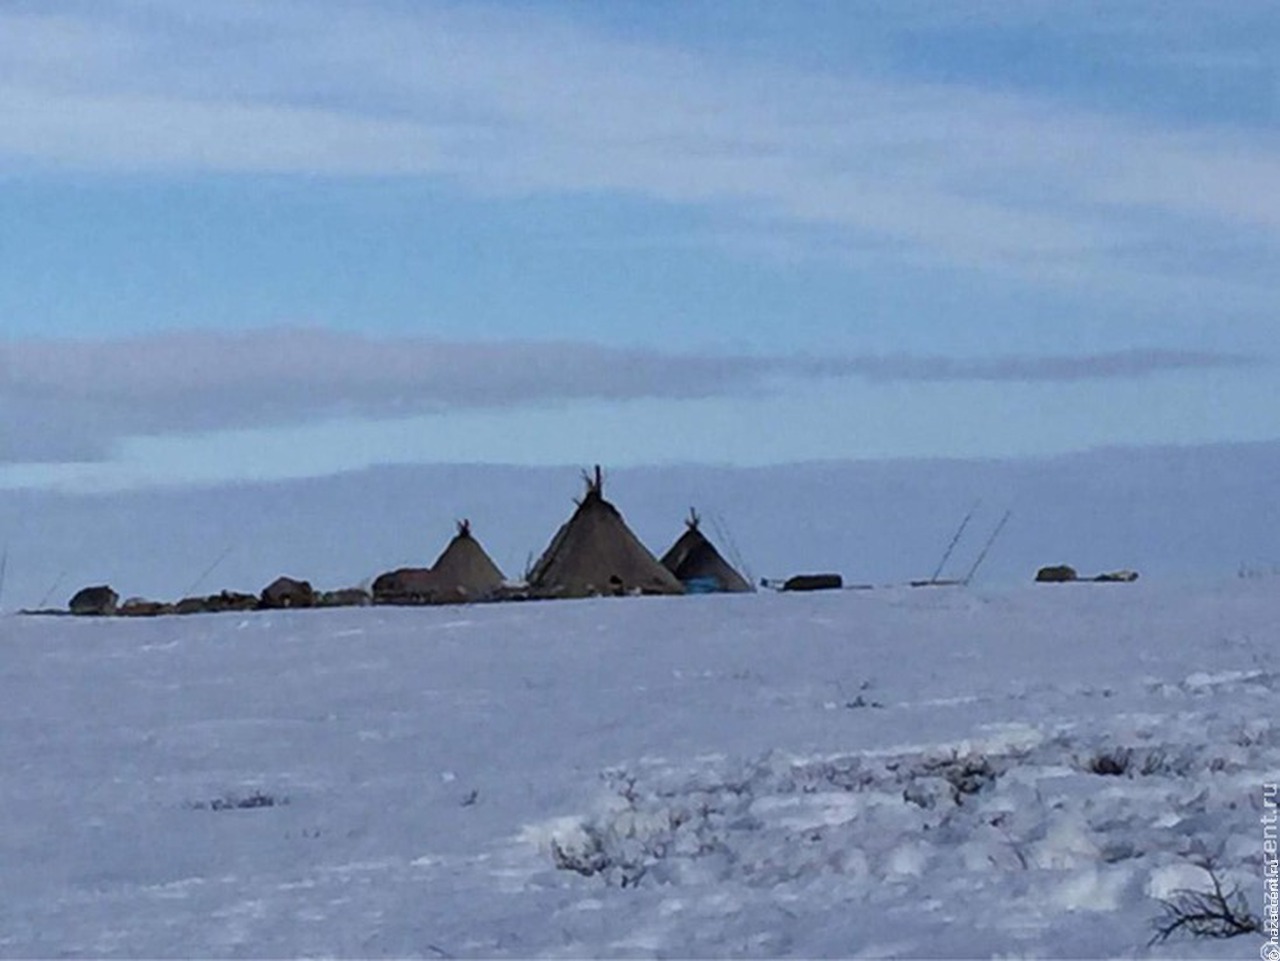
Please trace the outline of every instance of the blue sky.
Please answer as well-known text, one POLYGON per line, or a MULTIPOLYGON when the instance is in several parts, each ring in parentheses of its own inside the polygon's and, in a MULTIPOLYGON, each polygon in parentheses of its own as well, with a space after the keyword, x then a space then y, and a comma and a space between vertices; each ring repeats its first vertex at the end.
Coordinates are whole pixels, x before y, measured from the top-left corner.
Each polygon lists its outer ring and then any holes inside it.
POLYGON ((1017 457, 1093 447, 1280 438, 1275 305, 1280 283, 1280 13, 1272 4, 987 2, 646 2, 373 3, 18 0, 0 12, 0 486, 110 487, 307 475, 391 461, 638 464, 938 456, 1017 457))

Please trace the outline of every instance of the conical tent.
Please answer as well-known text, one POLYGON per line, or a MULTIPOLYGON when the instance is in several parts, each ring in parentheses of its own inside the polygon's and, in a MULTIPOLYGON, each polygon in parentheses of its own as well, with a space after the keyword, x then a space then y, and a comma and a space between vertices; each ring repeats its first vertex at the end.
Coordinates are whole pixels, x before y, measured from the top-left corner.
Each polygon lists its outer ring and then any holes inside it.
POLYGON ((671 573, 661 565, 627 526, 618 510, 602 497, 603 478, 598 465, 593 477, 587 478, 587 492, 574 514, 559 530, 531 572, 529 582, 534 595, 546 597, 583 597, 600 595, 647 594, 681 594, 685 589, 671 573))
POLYGON ((663 556, 660 562, 692 593, 733 592, 751 592, 755 589, 733 566, 729 564, 700 530, 700 518, 696 511, 691 509, 685 532, 663 556))
POLYGON ((471 533, 469 521, 464 519, 458 523, 456 534, 431 567, 432 579, 440 593, 445 597, 452 595, 473 600, 487 596, 503 584, 505 577, 471 533))

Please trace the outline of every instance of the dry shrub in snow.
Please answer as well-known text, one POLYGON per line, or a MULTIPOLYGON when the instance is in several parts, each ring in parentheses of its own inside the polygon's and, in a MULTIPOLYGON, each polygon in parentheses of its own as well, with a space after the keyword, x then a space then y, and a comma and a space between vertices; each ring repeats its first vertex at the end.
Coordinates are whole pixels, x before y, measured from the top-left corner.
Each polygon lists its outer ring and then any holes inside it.
POLYGON ((207 801, 192 802, 189 807, 194 810, 226 811, 233 810, 245 810, 267 808, 289 805, 288 797, 278 797, 257 790, 246 796, 230 794, 207 801))
MULTIPOLYGON (((1136 751, 1129 748, 1114 748, 1101 750, 1077 764, 1086 771, 1099 776, 1187 777, 1196 765, 1193 759, 1187 757, 1171 756, 1161 749, 1153 749, 1136 751)), ((1204 765, 1210 770, 1222 770, 1228 766, 1224 759, 1216 759, 1204 765)))
POLYGON ((1180 931, 1195 937, 1222 939, 1258 932, 1261 928, 1259 919, 1250 912, 1244 896, 1238 887, 1234 887, 1228 892, 1224 892, 1222 881, 1212 860, 1206 858, 1196 862, 1209 876, 1212 890, 1179 889, 1171 893, 1170 897, 1160 900, 1164 913, 1153 922, 1156 931, 1148 945, 1162 943, 1180 931))

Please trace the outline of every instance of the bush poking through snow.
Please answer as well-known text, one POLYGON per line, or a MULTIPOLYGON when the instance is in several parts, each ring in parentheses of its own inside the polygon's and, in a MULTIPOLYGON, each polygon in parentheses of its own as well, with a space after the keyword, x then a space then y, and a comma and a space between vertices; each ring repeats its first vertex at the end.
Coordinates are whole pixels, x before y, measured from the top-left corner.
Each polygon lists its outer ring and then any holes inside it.
MULTIPOLYGON (((1090 773, 1101 776, 1152 777, 1187 777, 1197 765, 1195 760, 1184 755, 1171 757, 1164 751, 1157 749, 1135 751, 1128 748, 1113 748, 1100 751, 1082 762, 1077 760, 1078 766, 1090 773)), ((1205 769, 1211 771, 1222 771, 1228 766, 1224 760, 1218 759, 1204 764, 1205 769)))
MULTIPOLYGON (((737 856, 768 828, 776 805, 797 812, 806 810, 805 796, 900 790, 903 801, 925 810, 938 810, 944 820, 966 805, 967 799, 991 787, 1017 755, 995 756, 954 752, 929 756, 913 753, 882 759, 852 755, 800 762, 775 753, 706 771, 706 776, 665 781, 662 772, 640 772, 618 768, 601 773, 610 799, 596 815, 575 824, 550 841, 550 852, 555 868, 602 880, 606 886, 627 888, 650 883, 668 883, 693 871, 707 876, 733 872, 751 884, 770 884, 810 858, 823 871, 842 859, 832 851, 796 855, 765 863, 737 856)), ((817 845, 825 836, 818 828, 829 824, 820 804, 811 810, 814 822, 786 830, 817 845)))
POLYGON ((1132 753, 1129 749, 1121 748, 1108 751, 1100 752, 1087 762, 1087 770, 1094 774, 1102 776, 1122 776, 1129 772, 1132 761, 1132 753))
POLYGON ((919 761, 917 766, 907 772, 908 781, 902 792, 903 800, 925 809, 932 809, 943 796, 948 796, 954 805, 963 806, 965 797, 976 794, 995 781, 1002 771, 993 766, 989 758, 978 754, 964 755, 953 754, 945 757, 927 757, 919 761))
POLYGON ((845 701, 844 707, 848 709, 870 708, 881 709, 886 705, 879 701, 866 699, 862 694, 858 694, 854 699, 845 701))
POLYGON ((619 843, 619 839, 606 837, 594 826, 584 824, 581 836, 574 840, 551 840, 551 853, 556 869, 572 871, 586 877, 601 876, 607 885, 625 888, 635 886, 646 874, 648 865, 662 855, 644 844, 619 843))
POLYGON ((962 804, 964 796, 976 794, 986 786, 994 782, 1000 772, 995 769, 987 757, 978 755, 952 757, 942 760, 929 760, 924 763, 925 770, 932 774, 943 777, 951 787, 953 802, 958 805, 962 804))
POLYGON ((1224 893, 1222 881, 1212 860, 1206 858, 1196 863, 1209 875, 1212 891, 1180 889, 1173 892, 1168 899, 1159 899, 1164 913, 1152 923, 1157 930, 1147 945, 1162 943, 1178 932, 1184 931, 1194 937, 1222 939, 1258 932, 1261 928, 1259 919, 1250 912, 1245 897, 1237 886, 1224 893))
POLYGON ((205 802, 195 802, 190 805, 193 810, 203 810, 220 811, 267 808, 287 805, 290 801, 284 797, 279 798, 256 790, 253 794, 242 797, 235 795, 228 795, 205 802))
POLYGON ((577 846, 562 845, 559 840, 553 839, 551 843, 551 852, 556 869, 572 871, 586 877, 591 877, 601 873, 609 866, 609 861, 605 854, 599 835, 594 833, 584 833, 585 844, 577 846))

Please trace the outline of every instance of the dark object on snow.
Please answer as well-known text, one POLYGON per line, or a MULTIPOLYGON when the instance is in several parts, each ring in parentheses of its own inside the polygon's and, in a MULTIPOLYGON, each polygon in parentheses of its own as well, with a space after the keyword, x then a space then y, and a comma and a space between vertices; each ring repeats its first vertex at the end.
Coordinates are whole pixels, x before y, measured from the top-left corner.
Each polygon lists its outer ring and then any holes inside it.
POLYGON ((1133 759, 1132 750, 1123 748, 1101 752, 1087 761, 1086 768, 1090 773, 1101 776, 1123 776, 1130 771, 1133 759))
POLYGON ((1035 582, 1050 583, 1058 583, 1073 582, 1078 580, 1078 573, 1073 567, 1064 564, 1060 565, 1043 567, 1039 569, 1035 577, 1035 582))
POLYGON ((68 604, 68 608, 71 614, 81 616, 108 616, 116 613, 119 598, 117 594, 111 587, 104 585, 83 588, 72 597, 68 604))
POLYGON ((202 801, 193 803, 189 806, 194 810, 224 811, 260 809, 288 805, 290 800, 286 797, 276 797, 259 791, 255 792, 245 797, 233 795, 217 798, 207 802, 202 801))
POLYGON ((278 578, 262 591, 260 598, 260 606, 265 609, 302 608, 314 607, 315 601, 315 594, 310 583, 282 576, 278 578))
POLYGON ((417 605, 432 603, 437 591, 437 586, 432 571, 428 568, 401 568, 379 575, 374 581, 372 587, 372 596, 374 604, 417 605))
POLYGON ((180 615, 203 613, 208 611, 208 598, 204 597, 187 597, 181 599, 173 605, 172 613, 180 615))
POLYGON ((217 595, 187 597, 182 599, 173 606, 169 612, 178 614, 240 612, 254 611, 264 606, 256 595, 224 590, 217 595))
POLYGON ((174 610, 171 605, 160 602, 152 601, 139 597, 128 598, 116 611, 118 616, 135 617, 151 617, 170 613, 174 610))
POLYGON ((361 588, 347 588, 338 590, 322 592, 317 595, 316 606, 323 607, 367 606, 372 603, 372 598, 369 592, 361 588))
POLYGON ((261 605, 261 601, 251 594, 242 594, 238 591, 224 591, 213 595, 208 599, 210 612, 219 612, 219 610, 257 610, 261 605))
POLYGON ((597 465, 593 475, 584 475, 587 489, 574 514, 558 531, 532 570, 528 579, 532 596, 548 598, 577 598, 603 595, 682 594, 686 591, 678 579, 655 558, 628 527, 616 507, 603 498, 603 476, 597 465))
POLYGON ((260 606, 259 597, 249 594, 224 590, 218 594, 205 598, 205 610, 209 612, 240 611, 256 611, 260 606))
POLYGON ((1131 583, 1137 580, 1139 575, 1136 571, 1128 570, 1118 570, 1120 571, 1107 572, 1099 574, 1091 580, 1102 583, 1131 583))
POLYGON ((700 530, 700 516, 691 508, 685 532, 662 557, 660 563, 675 575, 688 593, 751 592, 755 589, 742 575, 729 564, 700 530))
POLYGON ((843 581, 840 574, 806 574, 792 576, 785 581, 782 587, 782 591, 795 592, 800 592, 839 589, 843 588, 843 581))

